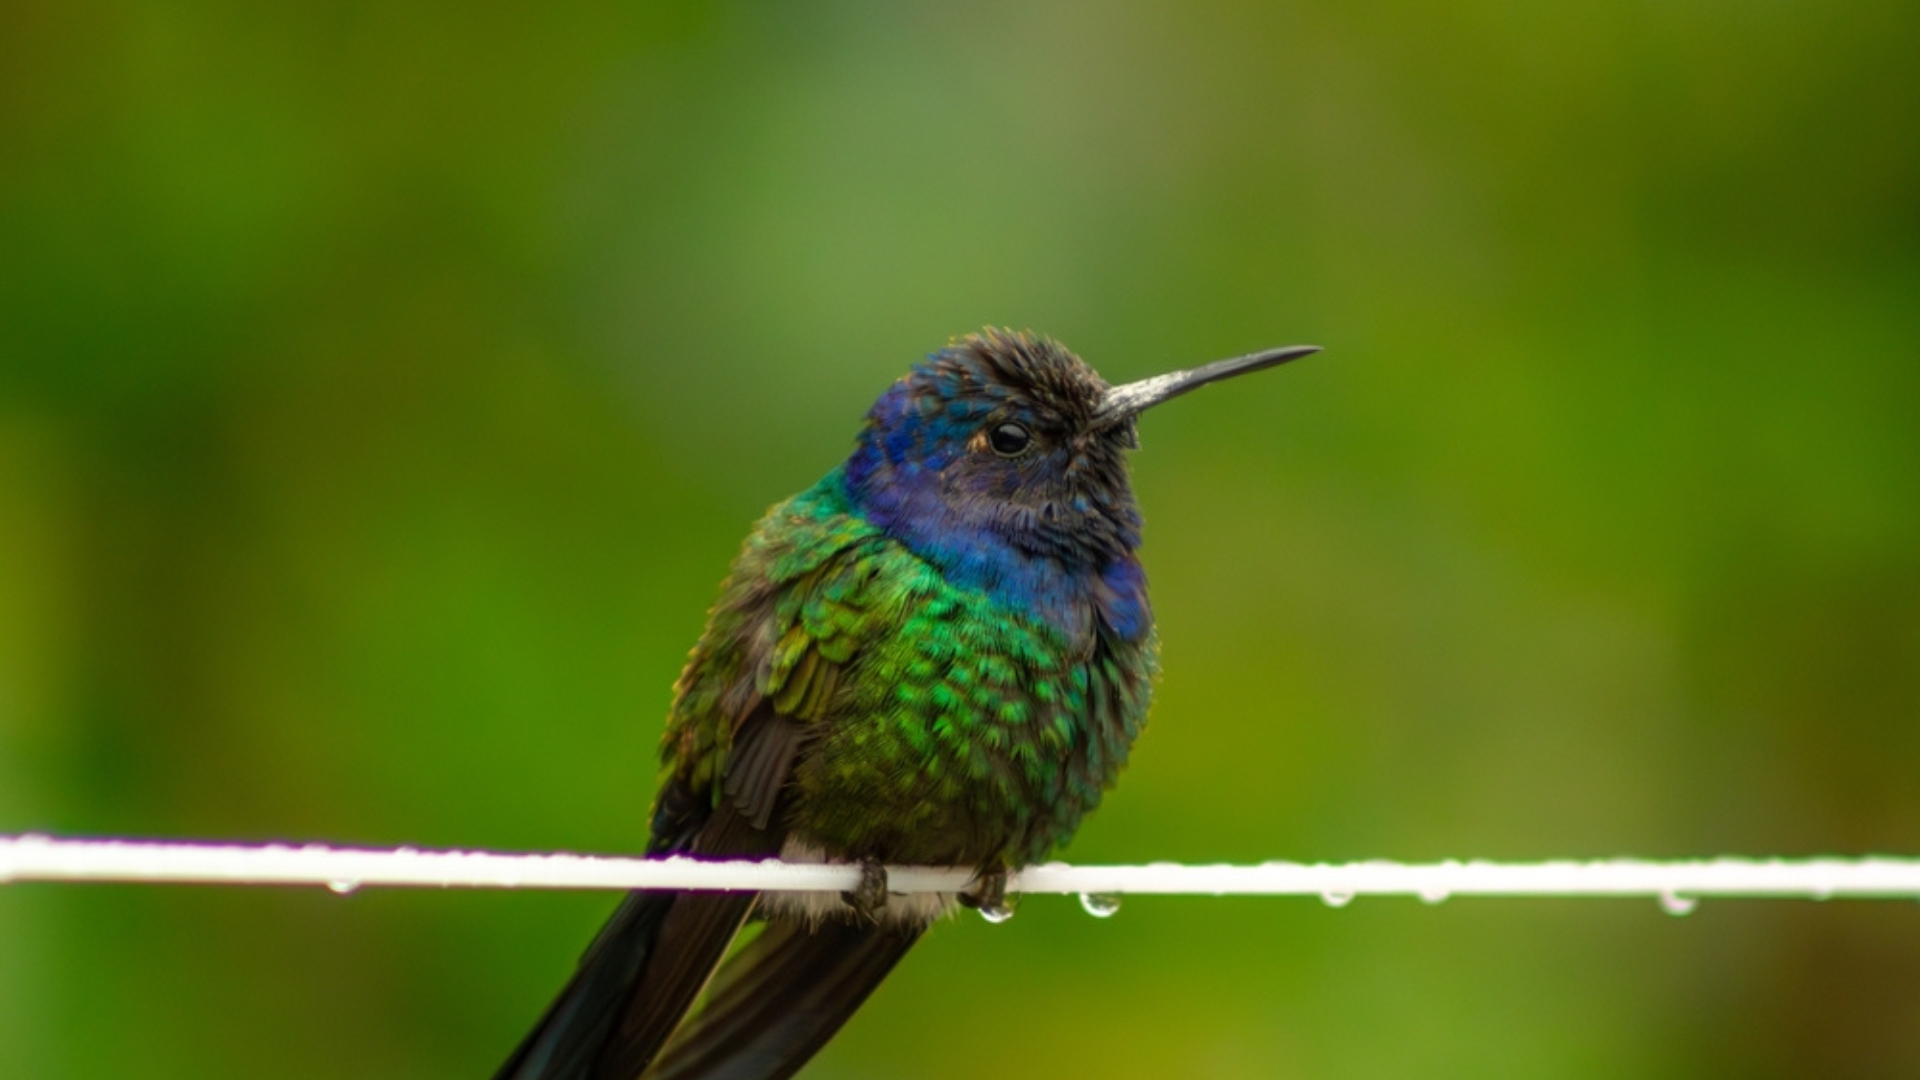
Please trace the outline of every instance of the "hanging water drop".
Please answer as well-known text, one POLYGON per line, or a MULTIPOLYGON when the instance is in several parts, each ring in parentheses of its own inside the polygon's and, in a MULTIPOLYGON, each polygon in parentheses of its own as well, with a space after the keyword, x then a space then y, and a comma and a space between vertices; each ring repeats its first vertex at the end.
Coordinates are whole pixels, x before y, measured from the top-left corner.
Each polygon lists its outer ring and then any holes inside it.
POLYGON ((1011 919, 1015 912, 1011 903, 1003 900, 993 903, 983 904, 977 909, 981 917, 990 923, 997 924, 1003 923, 1011 919))
POLYGON ((1117 913, 1121 905, 1121 897, 1113 894, 1089 893, 1082 893, 1079 897, 1080 904, 1086 913, 1097 918, 1107 918, 1117 913))
POLYGON ((332 892, 339 895, 347 895, 356 891, 361 886, 358 881, 343 879, 338 879, 329 882, 326 887, 332 892))
POLYGON ((1682 897, 1670 890, 1660 892, 1659 903, 1663 911, 1670 915, 1677 916, 1684 916, 1693 912, 1698 904, 1698 900, 1694 898, 1682 897))
POLYGON ((1336 890, 1330 889, 1321 892, 1321 898, 1327 906, 1337 908, 1343 907, 1351 903, 1355 896, 1353 890, 1336 890))
POLYGON ((1420 890, 1418 894, 1420 900, 1424 903, 1431 905, 1436 905, 1444 902, 1450 898, 1451 892, 1447 888, 1435 887, 1420 890))

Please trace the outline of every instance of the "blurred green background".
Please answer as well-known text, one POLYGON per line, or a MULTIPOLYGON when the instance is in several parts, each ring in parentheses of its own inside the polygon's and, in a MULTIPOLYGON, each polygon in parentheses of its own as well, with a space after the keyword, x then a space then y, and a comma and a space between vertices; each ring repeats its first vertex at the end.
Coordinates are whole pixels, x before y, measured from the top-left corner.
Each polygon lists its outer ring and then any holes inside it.
MULTIPOLYGON (((1679 2, 771 4, 189 4, 14 0, 0 7, 0 831, 616 851, 641 844, 668 688, 749 522, 842 457, 870 400, 928 349, 989 322, 1054 334, 1116 380, 1295 340, 1327 354, 1152 413, 1135 464, 1167 668, 1152 723, 1121 786, 1067 854, 1078 861, 1920 853, 1920 9, 1909 3, 1679 2)), ((1920 1075, 1920 905, 1894 902, 1709 902, 1683 920, 1639 902, 1133 899, 1110 921, 1037 897, 1001 928, 968 917, 936 931, 808 1073, 811 1077, 1867 1077, 1920 1075)), ((613 901, 611 896, 29 885, 0 889, 0 1075, 26 1077, 485 1077, 553 992, 613 901)))

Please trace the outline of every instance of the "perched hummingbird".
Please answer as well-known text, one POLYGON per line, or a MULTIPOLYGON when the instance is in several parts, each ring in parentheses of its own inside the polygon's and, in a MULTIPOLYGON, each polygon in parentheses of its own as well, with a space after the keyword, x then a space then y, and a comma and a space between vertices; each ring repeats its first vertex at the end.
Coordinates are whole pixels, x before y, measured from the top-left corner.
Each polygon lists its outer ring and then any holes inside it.
POLYGON ((1157 668, 1157 645, 1138 548, 1141 523, 1123 454, 1137 446, 1135 418, 1142 410, 1200 386, 1314 353, 1312 345, 1275 349, 1114 387, 1057 342, 992 328, 934 353, 878 398, 850 457, 810 489, 774 507, 748 537, 676 688, 663 746, 664 778, 653 812, 648 854, 843 862, 861 866, 861 887, 847 894, 631 892, 585 953, 577 971, 495 1080, 674 1080, 791 1077, 838 1030, 937 915, 957 901, 990 910, 1004 906, 1006 876, 1065 842, 1115 779, 1143 725, 1157 668), (978 871, 966 894, 888 896, 885 864, 958 865, 978 871), (728 959, 731 941, 750 920, 767 924, 728 959))

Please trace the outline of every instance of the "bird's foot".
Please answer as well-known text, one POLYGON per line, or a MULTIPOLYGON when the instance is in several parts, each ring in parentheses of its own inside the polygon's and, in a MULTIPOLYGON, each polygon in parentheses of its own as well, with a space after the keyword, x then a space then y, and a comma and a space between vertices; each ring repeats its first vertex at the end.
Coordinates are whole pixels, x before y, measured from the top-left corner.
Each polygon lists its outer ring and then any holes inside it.
POLYGON ((841 894, 843 900, 865 921, 877 922, 888 901, 888 876, 885 866, 877 859, 867 858, 860 862, 860 881, 856 889, 841 894))
POLYGON ((969 886, 958 894, 959 902, 968 907, 976 909, 989 920, 997 922, 1010 918, 1013 913, 1013 905, 1007 890, 1009 874, 1005 866, 981 871, 969 886))

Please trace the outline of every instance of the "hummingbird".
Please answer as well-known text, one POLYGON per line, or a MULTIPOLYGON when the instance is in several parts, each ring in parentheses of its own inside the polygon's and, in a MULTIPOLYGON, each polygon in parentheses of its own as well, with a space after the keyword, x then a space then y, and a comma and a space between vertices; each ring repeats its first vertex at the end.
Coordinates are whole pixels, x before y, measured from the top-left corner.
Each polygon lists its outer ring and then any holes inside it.
POLYGON ((1115 780, 1143 726, 1158 668, 1158 647, 1139 550, 1142 522, 1126 466, 1140 412, 1198 387, 1316 353, 1317 346, 1282 347, 1115 386, 1054 340, 989 327, 928 356, 873 404, 850 456, 811 488, 773 507, 747 537, 675 688, 662 746, 663 776, 652 812, 648 855, 844 863, 859 867, 858 888, 844 893, 641 891, 629 893, 585 952, 573 976, 496 1075, 496 1080, 776 1080, 794 1075, 834 1035, 935 919, 959 903, 1005 914, 1007 876, 1065 843, 1115 780), (976 872, 960 894, 888 894, 885 865, 956 865, 976 872))

